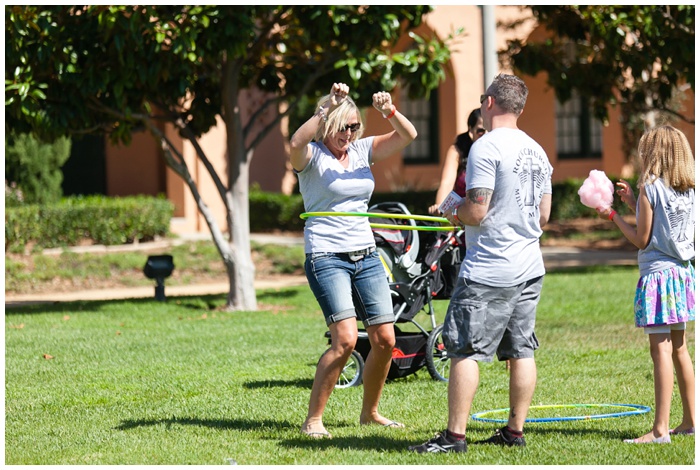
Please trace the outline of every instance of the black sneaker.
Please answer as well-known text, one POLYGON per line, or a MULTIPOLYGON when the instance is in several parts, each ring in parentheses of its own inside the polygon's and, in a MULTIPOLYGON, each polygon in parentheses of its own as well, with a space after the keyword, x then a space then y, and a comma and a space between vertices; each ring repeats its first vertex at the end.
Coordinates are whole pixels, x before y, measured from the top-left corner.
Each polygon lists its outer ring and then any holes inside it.
POLYGON ((493 436, 487 439, 475 442, 475 444, 493 444, 509 446, 513 446, 524 447, 526 444, 524 437, 515 437, 508 431, 507 426, 496 430, 493 436))
POLYGON ((414 446, 410 446, 407 448, 411 451, 419 453, 438 453, 461 452, 467 452, 467 445, 465 440, 451 441, 446 436, 446 431, 436 434, 433 438, 422 444, 414 446))

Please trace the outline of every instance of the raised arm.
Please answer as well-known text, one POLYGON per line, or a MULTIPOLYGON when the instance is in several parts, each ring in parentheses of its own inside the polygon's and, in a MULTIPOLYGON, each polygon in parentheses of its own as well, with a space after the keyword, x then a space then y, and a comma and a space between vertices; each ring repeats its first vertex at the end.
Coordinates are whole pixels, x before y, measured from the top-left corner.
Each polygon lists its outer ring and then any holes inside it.
POLYGON ((394 154, 404 148, 416 138, 417 132, 412 123, 404 116, 400 113, 392 103, 391 95, 386 92, 378 92, 373 95, 373 105, 391 124, 394 130, 386 134, 376 136, 373 141, 372 158, 374 162, 380 161, 394 154))
POLYGON ((302 171, 308 163, 311 157, 309 146, 319 127, 327 118, 330 113, 345 100, 349 91, 349 87, 342 83, 334 83, 330 92, 330 99, 320 107, 316 109, 316 111, 293 135, 290 140, 290 161, 294 169, 298 171, 302 171))

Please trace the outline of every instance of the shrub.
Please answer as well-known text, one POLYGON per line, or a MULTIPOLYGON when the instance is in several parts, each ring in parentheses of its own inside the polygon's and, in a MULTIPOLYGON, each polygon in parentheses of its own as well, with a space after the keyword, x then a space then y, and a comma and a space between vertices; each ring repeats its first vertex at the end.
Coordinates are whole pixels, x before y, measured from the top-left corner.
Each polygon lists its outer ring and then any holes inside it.
MULTIPOLYGON (((30 134, 9 134, 5 141, 5 179, 20 190, 24 197, 24 202, 30 204, 49 204, 58 202, 63 194, 61 186, 63 175, 60 169, 70 157, 71 142, 69 138, 61 138, 51 143, 42 142, 30 134)), ((19 202, 13 199, 13 203, 19 202)))
POLYGON ((171 202, 161 197, 135 196, 116 198, 101 196, 64 198, 58 204, 46 205, 32 204, 14 208, 7 208, 5 215, 5 250, 22 251, 30 242, 45 248, 75 245, 87 238, 97 244, 112 245, 151 240, 158 236, 166 236, 169 232, 169 225, 174 210, 171 202))
POLYGON ((5 207, 18 207, 24 203, 24 196, 21 190, 17 186, 16 182, 8 183, 5 179, 5 207))
POLYGON ((249 197, 250 227, 251 232, 269 232, 274 230, 291 231, 296 231, 303 230, 304 221, 298 216, 305 211, 301 195, 297 194, 289 195, 278 193, 271 193, 260 191, 256 186, 250 190, 249 197))

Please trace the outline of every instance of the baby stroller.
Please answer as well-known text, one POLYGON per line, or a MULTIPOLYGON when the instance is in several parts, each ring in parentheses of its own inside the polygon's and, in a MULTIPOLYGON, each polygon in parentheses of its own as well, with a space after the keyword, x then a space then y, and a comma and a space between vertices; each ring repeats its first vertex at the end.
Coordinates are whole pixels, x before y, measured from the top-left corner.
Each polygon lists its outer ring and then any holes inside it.
MULTIPOLYGON (((392 297, 396 345, 392 353, 392 360, 387 379, 394 379, 410 375, 425 366, 433 379, 446 382, 449 377, 449 362, 442 341, 442 324, 436 324, 432 301, 444 288, 444 280, 440 265, 442 259, 452 259, 453 251, 458 250, 458 233, 441 231, 426 231, 372 228, 378 252, 385 268, 392 297), (427 313, 430 320, 430 330, 426 329, 414 319, 420 311, 427 313), (397 325, 411 323, 417 328, 419 332, 404 332, 397 325)), ((336 388, 346 388, 361 384, 364 364, 371 348, 366 330, 359 330, 356 345, 336 384, 336 388)), ((412 226, 436 226, 440 224, 409 219, 392 218, 391 214, 411 214, 403 203, 395 202, 386 202, 372 205, 368 212, 386 214, 386 217, 370 217, 370 223, 412 226)), ((325 334, 330 345, 330 331, 325 334)))

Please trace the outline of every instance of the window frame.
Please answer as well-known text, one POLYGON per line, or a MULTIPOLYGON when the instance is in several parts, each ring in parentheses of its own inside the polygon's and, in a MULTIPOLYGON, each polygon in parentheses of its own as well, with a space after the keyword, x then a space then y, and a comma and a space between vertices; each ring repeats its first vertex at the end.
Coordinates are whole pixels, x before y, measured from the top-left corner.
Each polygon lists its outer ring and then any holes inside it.
POLYGON ((421 100, 411 100, 403 88, 401 94, 402 114, 418 128, 420 124, 418 121, 425 120, 427 125, 427 137, 423 138, 423 134, 419 131, 418 136, 411 144, 402 151, 402 160, 404 165, 433 165, 439 163, 440 159, 439 124, 439 102, 438 89, 431 90, 429 97, 422 101, 427 101, 427 117, 421 116, 417 117, 411 113, 409 102, 417 102, 421 100), (427 140, 428 155, 410 156, 406 153, 418 147, 418 139, 427 140))
POLYGON ((583 96, 579 96, 574 89, 570 100, 564 103, 556 102, 555 110, 556 142, 556 152, 558 160, 587 159, 598 159, 602 158, 602 124, 593 117, 589 103, 583 96), (578 150, 574 151, 561 151, 562 141, 565 137, 562 133, 561 121, 571 118, 576 118, 576 128, 573 137, 577 140, 578 150), (579 109, 577 113, 571 112, 564 109, 566 105, 574 100, 578 100, 579 109), (594 145, 593 140, 596 137, 600 139, 599 145, 594 145), (598 122, 598 131, 594 130, 595 122, 598 122))

